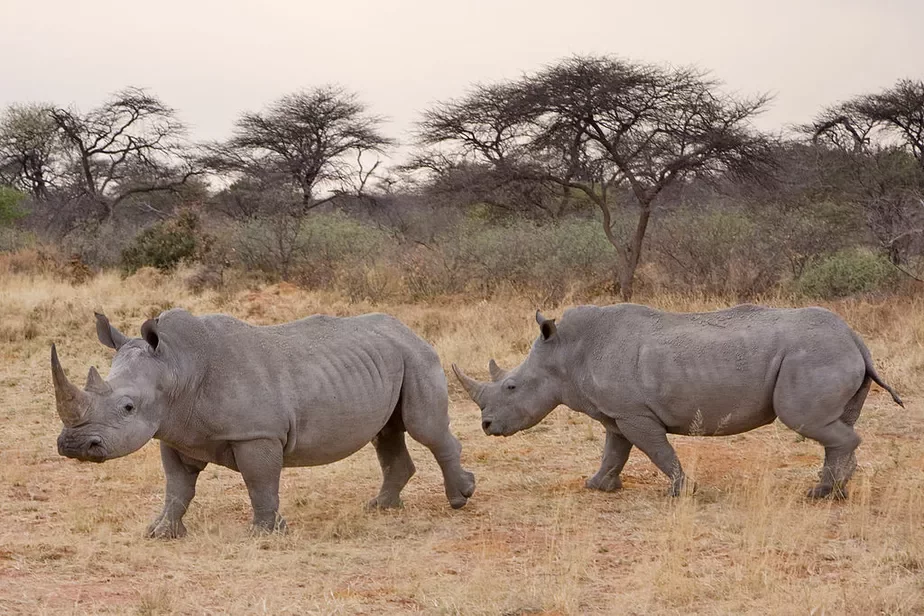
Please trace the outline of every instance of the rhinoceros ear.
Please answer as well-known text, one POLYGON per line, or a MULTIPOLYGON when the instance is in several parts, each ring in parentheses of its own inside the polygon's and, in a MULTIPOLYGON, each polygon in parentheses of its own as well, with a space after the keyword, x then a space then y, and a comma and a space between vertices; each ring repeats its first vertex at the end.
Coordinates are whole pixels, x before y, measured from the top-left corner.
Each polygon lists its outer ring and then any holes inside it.
POLYGON ((104 314, 98 313, 94 313, 96 318, 96 325, 98 337, 101 343, 110 348, 117 350, 129 340, 126 336, 110 324, 109 320, 104 314))
POLYGON ((158 319, 150 319, 144 322, 141 328, 141 334, 143 339, 150 345, 153 350, 156 350, 159 343, 159 336, 157 331, 158 323, 158 319))
POLYGON ((538 309, 536 312, 536 320, 539 325, 541 334, 544 340, 548 340, 553 336, 554 336, 557 330, 555 323, 555 319, 546 319, 538 309))

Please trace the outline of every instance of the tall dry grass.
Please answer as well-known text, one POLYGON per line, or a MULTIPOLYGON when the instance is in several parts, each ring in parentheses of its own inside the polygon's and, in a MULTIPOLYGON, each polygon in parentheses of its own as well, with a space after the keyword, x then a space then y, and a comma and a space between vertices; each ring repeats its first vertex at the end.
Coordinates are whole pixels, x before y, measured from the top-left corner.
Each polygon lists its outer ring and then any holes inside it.
MULTIPOLYGON (((403 511, 365 514, 361 505, 376 492, 381 474, 370 447, 332 466, 284 471, 280 497, 292 531, 284 537, 250 538, 246 532, 251 510, 240 476, 215 466, 204 471, 187 520, 190 536, 174 543, 144 540, 141 532, 161 505, 163 482, 156 445, 103 465, 82 464, 56 456, 55 439, 59 428, 49 376, 48 349, 55 340, 69 376, 77 381, 93 363, 105 374, 112 354, 96 341, 92 310, 104 310, 118 327, 136 336, 141 321, 168 307, 183 306, 196 313, 224 311, 254 323, 280 322, 319 312, 342 315, 378 310, 395 314, 437 347, 445 368, 454 361, 484 379, 489 356, 510 367, 523 359, 535 334, 532 303, 516 297, 487 302, 451 298, 432 304, 366 305, 333 294, 307 293, 287 285, 190 294, 180 279, 145 270, 126 280, 107 274, 75 287, 46 275, 28 277, 8 272, 0 278, 0 517, 0 612, 26 614, 94 613, 505 614, 915 614, 924 612, 924 457, 918 383, 924 368, 924 301, 918 298, 876 301, 852 300, 829 304, 866 338, 882 374, 904 394, 908 409, 898 409, 878 389, 871 394, 857 427, 864 439, 849 501, 813 503, 802 498, 821 465, 822 449, 776 423, 745 435, 720 438, 673 437, 683 463, 701 487, 695 495, 671 500, 664 495, 666 481, 643 455, 633 452, 624 472, 625 491, 612 495, 586 491, 582 483, 598 466, 604 432, 585 417, 561 408, 536 428, 507 439, 489 439, 480 432, 477 409, 450 380, 453 428, 462 441, 464 464, 478 475, 478 491, 465 509, 453 512, 445 502, 437 466, 424 448, 410 443, 419 471, 405 491, 403 511)), ((669 310, 707 310, 728 304, 720 299, 661 296, 642 300, 669 310)), ((547 313, 558 316, 564 306, 542 306, 547 313)), ((791 303, 778 296, 768 303, 791 303)))

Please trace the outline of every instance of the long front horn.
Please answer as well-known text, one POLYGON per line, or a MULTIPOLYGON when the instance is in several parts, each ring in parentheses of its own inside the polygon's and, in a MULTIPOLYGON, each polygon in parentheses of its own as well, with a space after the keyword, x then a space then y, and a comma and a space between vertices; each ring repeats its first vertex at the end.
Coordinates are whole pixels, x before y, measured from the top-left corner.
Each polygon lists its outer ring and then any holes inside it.
POLYGON ((503 379, 507 375, 506 371, 499 367, 495 360, 491 359, 489 362, 489 371, 493 382, 497 382, 503 379))
POLYGON ((51 350, 51 365, 57 408, 60 417, 65 426, 71 427, 80 423, 85 410, 90 405, 87 394, 71 383, 66 376, 59 361, 54 343, 51 350))
POLYGON ((485 386, 484 384, 469 377, 459 368, 454 364, 452 364, 452 370, 472 400, 478 404, 485 386))

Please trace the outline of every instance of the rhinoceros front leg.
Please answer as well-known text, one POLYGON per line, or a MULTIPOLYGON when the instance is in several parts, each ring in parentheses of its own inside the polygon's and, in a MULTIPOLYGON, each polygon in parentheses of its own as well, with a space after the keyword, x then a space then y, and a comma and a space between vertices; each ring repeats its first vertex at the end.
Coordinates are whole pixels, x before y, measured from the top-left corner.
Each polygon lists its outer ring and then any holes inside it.
POLYGON ((256 440, 235 442, 232 446, 236 467, 242 475, 250 497, 253 511, 253 530, 258 533, 269 532, 286 532, 286 522, 279 514, 279 484, 283 461, 283 447, 281 442, 268 439, 256 440))
POLYGON ((187 532, 182 519, 195 493, 196 482, 200 472, 204 469, 207 464, 184 456, 168 445, 161 441, 160 446, 161 457, 166 479, 165 502, 162 512, 147 528, 146 536, 150 538, 177 538, 185 536, 187 532))
POLYGON ((682 492, 686 483, 686 479, 679 460, 674 449, 668 440, 665 427, 653 418, 645 417, 638 417, 619 423, 619 428, 622 433, 630 442, 641 450, 672 482, 668 493, 672 496, 679 496, 682 492))
POLYGON ((627 461, 633 445, 629 440, 611 429, 607 429, 602 462, 600 468, 595 475, 589 478, 585 483, 586 488, 609 492, 618 490, 622 488, 620 475, 627 461))

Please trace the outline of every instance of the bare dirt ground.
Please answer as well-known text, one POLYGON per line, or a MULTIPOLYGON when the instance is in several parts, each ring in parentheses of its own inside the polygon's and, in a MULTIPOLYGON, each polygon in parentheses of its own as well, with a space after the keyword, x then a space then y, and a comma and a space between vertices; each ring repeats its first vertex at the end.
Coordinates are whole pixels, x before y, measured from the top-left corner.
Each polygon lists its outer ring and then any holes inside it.
MULTIPOLYGON (((96 466, 58 457, 54 444, 59 429, 49 371, 49 345, 55 340, 69 376, 79 383, 92 363, 107 373, 112 353, 96 341, 92 310, 104 309, 115 325, 134 336, 143 320, 177 304, 198 313, 224 311, 258 324, 286 321, 318 312, 343 315, 382 310, 396 315, 438 348, 445 369, 454 361, 482 379, 490 356, 507 368, 522 360, 536 334, 531 302, 520 299, 479 303, 451 300, 430 306, 349 304, 337 297, 304 292, 286 285, 192 296, 177 279, 144 272, 126 280, 108 274, 76 287, 44 277, 0 275, 0 612, 30 614, 138 613, 459 614, 924 614, 924 424, 919 385, 924 365, 924 299, 843 302, 830 305, 866 338, 883 377, 899 389, 907 403, 903 411, 875 387, 857 425, 863 440, 850 498, 845 502, 808 502, 802 495, 815 482, 823 450, 777 423, 744 435, 719 438, 673 437, 684 466, 700 485, 697 494, 672 500, 665 495, 667 480, 636 450, 624 471, 625 490, 612 495, 584 490, 583 481, 598 468, 604 430, 583 416, 561 407, 536 428, 504 440, 483 436, 477 407, 450 380, 452 427, 463 442, 463 463, 477 474, 477 491, 464 510, 451 511, 444 497, 438 467, 425 448, 409 443, 419 471, 404 492, 405 508, 393 513, 364 513, 363 504, 377 492, 381 475, 371 446, 332 466, 284 470, 280 498, 291 530, 287 536, 254 538, 247 534, 251 508, 238 474, 211 465, 200 477, 197 496, 187 516, 188 538, 165 542, 143 539, 142 532, 161 506, 163 482, 156 442, 127 457, 96 466)), ((661 296, 642 301, 672 310, 719 308, 724 302, 661 296)))

